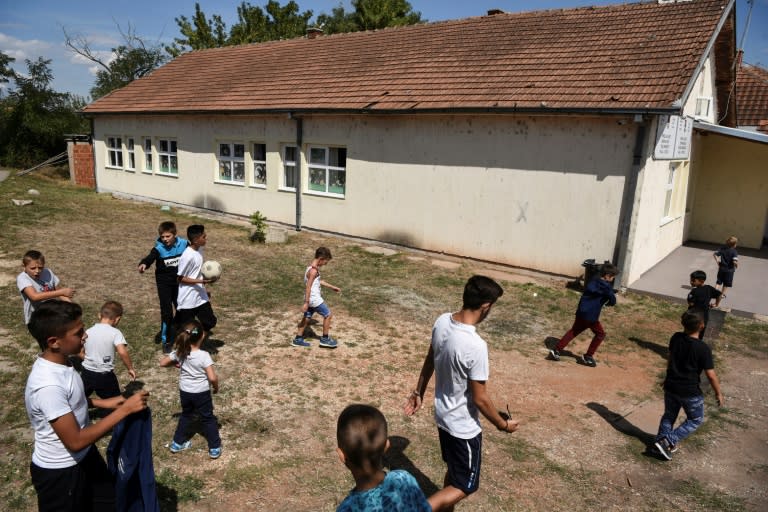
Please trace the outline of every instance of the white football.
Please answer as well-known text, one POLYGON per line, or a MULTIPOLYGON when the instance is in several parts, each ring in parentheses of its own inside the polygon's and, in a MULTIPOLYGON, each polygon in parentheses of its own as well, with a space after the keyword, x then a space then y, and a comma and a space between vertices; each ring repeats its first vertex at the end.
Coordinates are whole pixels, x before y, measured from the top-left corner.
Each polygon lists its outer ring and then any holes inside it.
POLYGON ((202 267, 201 272, 204 278, 209 279, 218 279, 221 275, 222 271, 222 267, 220 263, 214 260, 208 260, 203 263, 202 267))

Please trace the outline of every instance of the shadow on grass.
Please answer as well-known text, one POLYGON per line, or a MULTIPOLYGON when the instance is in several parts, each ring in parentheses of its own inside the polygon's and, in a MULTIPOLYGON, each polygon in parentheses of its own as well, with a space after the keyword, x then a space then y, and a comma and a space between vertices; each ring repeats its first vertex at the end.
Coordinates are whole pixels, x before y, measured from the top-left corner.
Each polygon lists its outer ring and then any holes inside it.
POLYGON ((669 355, 669 351, 668 346, 661 345, 654 342, 647 341, 636 337, 630 337, 627 339, 637 344, 641 348, 654 352, 660 356, 665 360, 667 360, 669 355))
MULTIPOLYGON (((544 341, 545 346, 548 350, 552 350, 557 344, 560 340, 559 338, 548 336, 544 341)), ((559 352, 561 358, 564 357, 570 357, 578 361, 581 357, 576 354, 566 349, 564 349, 559 352)), ((547 354, 546 359, 550 359, 549 354, 547 354)))
POLYGON ((178 494, 176 490, 160 483, 156 483, 156 490, 161 512, 176 512, 178 509, 178 494))
POLYGON ((653 448, 653 444, 655 440, 655 435, 644 431, 627 420, 626 417, 612 411, 602 404, 594 402, 589 402, 585 405, 602 417, 609 425, 622 434, 633 437, 641 441, 646 448, 642 455, 658 459, 662 458, 657 454, 653 448))
POLYGON ((225 342, 219 339, 208 337, 201 343, 200 348, 212 354, 218 354, 219 348, 225 345, 225 342))
POLYGON ((398 469, 402 469, 410 473, 417 481, 421 489, 427 497, 437 492, 440 488, 420 471, 407 456, 404 452, 406 448, 410 443, 409 439, 399 436, 389 436, 390 446, 389 450, 385 453, 384 460, 385 465, 391 470, 398 469))

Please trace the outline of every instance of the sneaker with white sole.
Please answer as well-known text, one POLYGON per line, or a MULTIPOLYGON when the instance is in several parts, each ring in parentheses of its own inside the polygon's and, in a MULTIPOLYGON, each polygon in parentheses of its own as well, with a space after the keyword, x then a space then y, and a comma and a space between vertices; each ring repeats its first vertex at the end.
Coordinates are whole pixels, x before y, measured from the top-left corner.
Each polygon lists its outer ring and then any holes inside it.
POLYGON ((321 336, 320 341, 319 339, 319 344, 321 347, 330 348, 337 348, 337 341, 329 336, 321 336))
POLYGON ((311 343, 307 342, 304 338, 300 336, 296 336, 293 340, 292 342, 292 346, 301 347, 310 347, 311 343))
POLYGON ((560 361, 560 352, 556 349, 552 348, 554 349, 549 350, 549 359, 555 361, 560 361))
POLYGON ((675 447, 669 443, 669 442, 666 438, 662 438, 654 443, 654 445, 658 453, 663 456, 667 460, 672 460, 672 451, 675 447))
POLYGON ((595 360, 592 356, 585 354, 584 354, 581 359, 581 363, 587 366, 592 367, 596 367, 597 365, 596 361, 595 360))
POLYGON ((209 449, 209 457, 212 459, 216 459, 220 457, 222 453, 222 448, 220 447, 216 447, 218 448, 213 448, 209 449))
POLYGON ((170 451, 173 453, 177 453, 190 448, 192 443, 191 444, 191 440, 188 440, 183 443, 179 444, 174 441, 173 440, 169 446, 170 451))

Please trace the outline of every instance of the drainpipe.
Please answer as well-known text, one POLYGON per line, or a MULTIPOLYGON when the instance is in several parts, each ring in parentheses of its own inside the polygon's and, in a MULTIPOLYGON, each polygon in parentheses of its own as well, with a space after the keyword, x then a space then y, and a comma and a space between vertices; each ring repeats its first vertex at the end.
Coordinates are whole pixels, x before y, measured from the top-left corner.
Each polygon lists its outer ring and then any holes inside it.
POLYGON ((301 153, 303 134, 303 119, 300 117, 296 117, 293 113, 289 113, 289 118, 296 120, 296 159, 295 163, 296 167, 295 205, 295 227, 296 231, 301 231, 302 227, 302 195, 301 191, 302 185, 301 153))
POLYGON ((97 162, 95 148, 95 122, 93 116, 89 120, 90 128, 90 132, 89 139, 91 147, 92 159, 92 169, 94 180, 94 187, 96 192, 100 191, 99 190, 97 172, 97 162))
POLYGON ((620 271, 620 284, 623 288, 628 285, 627 279, 631 261, 631 252, 629 248, 629 240, 637 194, 638 178, 640 172, 643 167, 645 159, 645 148, 648 135, 648 127, 645 120, 639 120, 637 127, 632 165, 624 191, 621 208, 619 227, 613 255, 613 259, 620 271))

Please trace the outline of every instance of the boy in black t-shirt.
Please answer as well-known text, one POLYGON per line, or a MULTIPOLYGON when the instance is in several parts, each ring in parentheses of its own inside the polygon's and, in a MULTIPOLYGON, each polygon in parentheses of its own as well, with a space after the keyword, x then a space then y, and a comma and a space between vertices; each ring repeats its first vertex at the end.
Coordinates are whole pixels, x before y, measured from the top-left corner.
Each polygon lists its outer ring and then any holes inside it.
POLYGON ((701 313, 688 311, 682 315, 681 322, 685 331, 676 333, 670 338, 669 349, 669 358, 666 377, 664 381, 664 397, 665 411, 661 419, 654 445, 659 454, 669 461, 672 457, 672 453, 676 451, 678 443, 688 437, 702 424, 704 417, 704 397, 700 385, 700 375, 703 370, 716 395, 718 405, 723 406, 724 398, 720 388, 719 380, 714 370, 711 348, 695 336, 705 327, 701 313), (686 421, 676 428, 673 428, 681 407, 686 415, 686 421))
POLYGON ((738 240, 736 236, 731 236, 725 241, 725 245, 715 252, 713 256, 718 265, 718 270, 716 282, 716 286, 721 287, 722 295, 722 299, 726 298, 725 292, 729 288, 733 286, 733 279, 735 271, 738 267, 738 253, 735 248, 737 244, 738 240))
POLYGON ((690 283, 692 288, 687 297, 687 301, 689 308, 688 312, 697 312, 701 314, 704 323, 704 327, 698 334, 699 339, 703 340, 704 333, 709 317, 709 310, 711 307, 718 307, 721 300, 721 292, 712 286, 704 284, 707 276, 704 271, 698 270, 690 273, 690 283), (710 301, 715 300, 714 306, 710 301))

